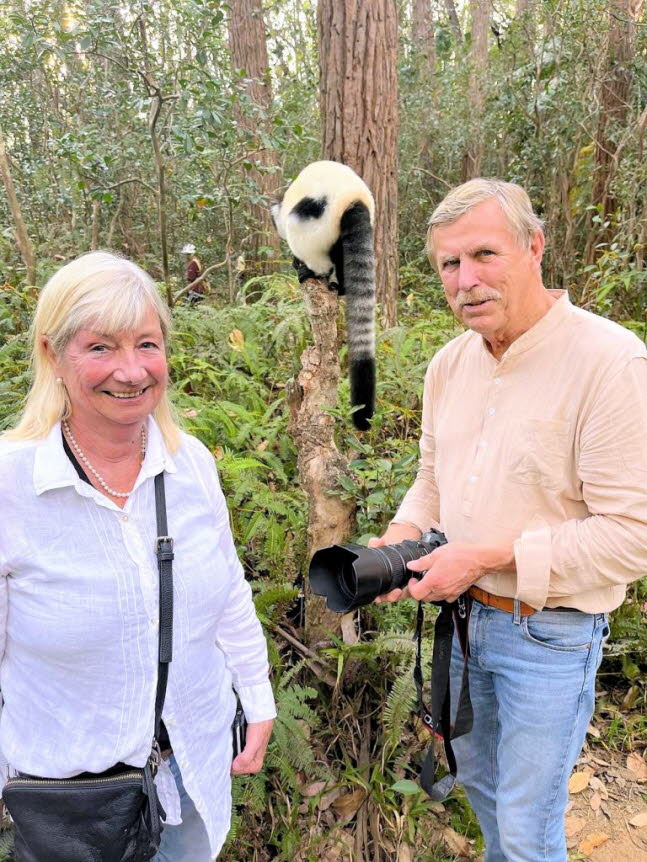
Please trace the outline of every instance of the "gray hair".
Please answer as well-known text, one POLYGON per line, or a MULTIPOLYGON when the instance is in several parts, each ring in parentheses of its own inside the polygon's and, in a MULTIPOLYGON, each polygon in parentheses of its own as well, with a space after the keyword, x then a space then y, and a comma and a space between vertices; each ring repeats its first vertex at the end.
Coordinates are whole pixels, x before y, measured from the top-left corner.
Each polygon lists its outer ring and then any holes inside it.
POLYGON ((497 179, 475 178, 456 187, 438 204, 429 221, 426 244, 426 251, 431 263, 435 266, 435 252, 432 233, 435 226, 450 224, 479 204, 494 198, 499 204, 508 222, 512 235, 521 248, 528 249, 534 233, 543 228, 543 221, 534 213, 529 196, 520 185, 497 179))

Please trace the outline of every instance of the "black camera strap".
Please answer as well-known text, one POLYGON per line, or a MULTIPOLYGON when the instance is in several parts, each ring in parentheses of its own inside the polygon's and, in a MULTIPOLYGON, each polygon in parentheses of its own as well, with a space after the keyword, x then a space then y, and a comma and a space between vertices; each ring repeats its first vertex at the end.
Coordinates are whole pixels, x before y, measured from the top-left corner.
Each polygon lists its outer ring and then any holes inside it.
POLYGON ((420 717, 425 727, 437 737, 443 739, 449 773, 435 782, 436 762, 433 741, 429 748, 420 775, 420 784, 433 801, 442 801, 452 790, 456 781, 457 766, 451 740, 469 732, 472 728, 473 714, 469 691, 469 681, 467 664, 468 652, 468 626, 471 601, 467 594, 462 594, 455 602, 439 602, 440 611, 435 624, 431 684, 431 710, 426 705, 424 699, 424 687, 422 669, 422 631, 424 616, 422 601, 418 605, 416 633, 417 645, 416 660, 413 673, 418 696, 420 717), (453 636, 456 629, 463 654, 463 667, 460 693, 454 723, 451 722, 450 671, 453 636))

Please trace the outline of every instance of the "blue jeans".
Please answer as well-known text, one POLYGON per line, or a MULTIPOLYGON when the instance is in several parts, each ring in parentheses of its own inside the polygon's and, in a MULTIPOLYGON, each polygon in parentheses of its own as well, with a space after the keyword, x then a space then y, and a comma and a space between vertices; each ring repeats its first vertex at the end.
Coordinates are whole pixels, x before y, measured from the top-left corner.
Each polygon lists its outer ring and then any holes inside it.
POLYGON ((170 755, 168 763, 176 783, 180 798, 182 823, 176 826, 168 825, 163 828, 160 847, 152 862, 211 862, 212 857, 206 829, 202 820, 191 799, 184 788, 179 768, 174 756, 170 755))
MULTIPOLYGON (((468 660, 470 691, 474 714, 473 731, 453 741, 458 767, 458 777, 478 818, 486 843, 485 862, 567 862, 567 852, 564 831, 564 814, 568 799, 568 779, 580 752, 594 708, 595 677, 609 630, 606 614, 587 614, 576 611, 542 611, 525 618, 473 602, 469 628, 470 655, 468 660)), ((452 703, 456 705, 464 657, 455 638, 452 656, 452 703)))

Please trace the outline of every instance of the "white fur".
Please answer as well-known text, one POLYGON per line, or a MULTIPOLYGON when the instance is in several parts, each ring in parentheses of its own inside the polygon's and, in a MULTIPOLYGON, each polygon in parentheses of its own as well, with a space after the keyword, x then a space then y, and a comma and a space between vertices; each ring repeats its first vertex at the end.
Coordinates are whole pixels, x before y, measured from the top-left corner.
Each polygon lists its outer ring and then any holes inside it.
POLYGON ((329 252, 339 237, 341 217, 352 204, 359 201, 368 208, 372 225, 374 218, 374 200, 369 188, 359 176, 348 166, 335 161, 318 161, 306 166, 288 188, 282 202, 273 206, 272 210, 279 234, 287 241, 293 254, 302 261, 316 274, 328 276, 332 267, 329 252), (289 213, 304 196, 319 199, 323 197, 327 199, 326 209, 320 218, 303 219, 289 213))

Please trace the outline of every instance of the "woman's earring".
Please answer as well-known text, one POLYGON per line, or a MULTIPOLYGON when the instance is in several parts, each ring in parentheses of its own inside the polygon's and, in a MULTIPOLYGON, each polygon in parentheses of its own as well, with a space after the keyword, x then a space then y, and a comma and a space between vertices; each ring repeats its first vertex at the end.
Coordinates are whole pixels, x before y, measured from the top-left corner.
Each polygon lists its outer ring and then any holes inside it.
POLYGON ((58 384, 62 384, 63 382, 63 378, 61 377, 56 377, 56 383, 58 384))

